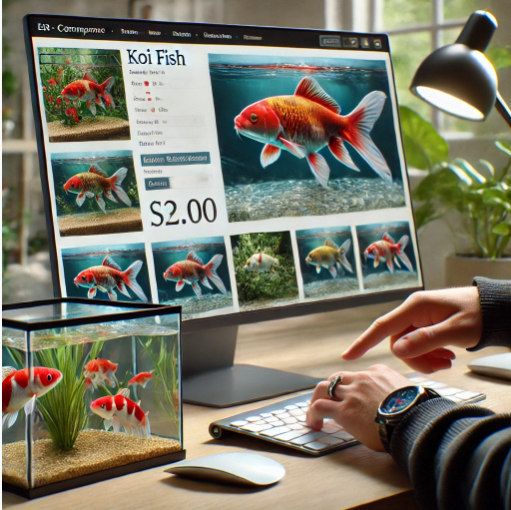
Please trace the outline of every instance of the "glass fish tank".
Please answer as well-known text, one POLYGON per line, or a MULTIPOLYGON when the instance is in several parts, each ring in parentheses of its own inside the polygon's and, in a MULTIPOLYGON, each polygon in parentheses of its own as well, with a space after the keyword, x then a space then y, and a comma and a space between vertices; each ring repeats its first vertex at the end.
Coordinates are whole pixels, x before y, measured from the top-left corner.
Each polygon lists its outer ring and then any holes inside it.
POLYGON ((30 499, 184 459, 182 423, 181 352, 180 338, 181 307, 69 298, 62 298, 35 302, 4 305, 2 315, 2 488, 30 499))

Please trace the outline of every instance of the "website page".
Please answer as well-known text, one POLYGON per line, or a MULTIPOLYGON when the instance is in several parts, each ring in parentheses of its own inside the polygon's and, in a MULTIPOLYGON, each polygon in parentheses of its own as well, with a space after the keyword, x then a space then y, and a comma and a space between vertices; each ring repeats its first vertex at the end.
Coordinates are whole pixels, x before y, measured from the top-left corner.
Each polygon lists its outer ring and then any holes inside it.
POLYGON ((31 21, 32 44, 61 291, 63 296, 151 302, 183 306, 184 319, 227 314, 422 286, 413 218, 401 142, 390 57, 381 38, 320 36, 315 32, 305 32, 317 47, 292 47, 292 43, 271 45, 267 40, 278 35, 280 42, 300 31, 237 28, 143 24, 87 20, 51 18, 31 21))

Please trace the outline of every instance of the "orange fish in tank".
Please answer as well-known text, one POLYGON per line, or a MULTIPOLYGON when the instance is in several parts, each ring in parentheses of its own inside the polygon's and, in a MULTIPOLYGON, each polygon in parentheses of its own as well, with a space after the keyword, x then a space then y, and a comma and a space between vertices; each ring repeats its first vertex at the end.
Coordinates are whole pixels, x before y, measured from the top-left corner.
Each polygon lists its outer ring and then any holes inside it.
POLYGON ((154 371, 154 369, 149 372, 142 372, 136 375, 128 382, 128 386, 134 385, 135 384, 141 386, 145 388, 148 382, 152 379, 154 371))
POLYGON ((409 238, 407 235, 403 235, 397 244, 392 237, 387 233, 385 233, 380 241, 377 241, 368 246, 364 252, 365 259, 370 258, 374 259, 374 267, 376 268, 381 260, 385 261, 390 272, 394 273, 394 261, 398 268, 400 266, 398 259, 401 260, 409 271, 413 273, 413 267, 408 257, 404 252, 404 250, 409 242, 409 238))
POLYGON ((14 367, 2 367, 2 427, 9 428, 15 423, 20 409, 24 407, 26 415, 32 414, 35 406, 35 399, 43 395, 55 387, 62 379, 62 374, 59 370, 42 367, 36 367, 32 369, 33 375, 32 381, 29 378, 29 369, 16 370, 14 367))
POLYGON ((260 159, 263 169, 278 160, 282 149, 301 159, 306 158, 312 173, 321 186, 328 188, 330 169, 325 159, 318 151, 327 145, 335 158, 352 170, 360 171, 353 161, 344 142, 350 144, 379 176, 388 183, 392 183, 392 174, 384 157, 371 138, 370 133, 382 110, 386 97, 383 91, 373 91, 366 95, 352 112, 345 116, 340 115, 341 107, 320 86, 313 77, 305 77, 299 83, 293 95, 269 97, 246 107, 235 119, 235 129, 237 133, 264 144, 260 159))
POLYGON ((87 389, 91 384, 96 390, 99 384, 108 384, 111 388, 116 386, 115 372, 117 371, 118 365, 105 359, 96 359, 90 361, 85 365, 83 370, 87 389))
POLYGON ((68 100, 76 102, 81 101, 85 102, 92 115, 96 116, 96 103, 105 109, 108 107, 115 108, 115 104, 110 91, 115 81, 115 77, 110 77, 100 85, 90 72, 86 72, 81 80, 74 81, 68 85, 62 90, 61 95, 68 100))

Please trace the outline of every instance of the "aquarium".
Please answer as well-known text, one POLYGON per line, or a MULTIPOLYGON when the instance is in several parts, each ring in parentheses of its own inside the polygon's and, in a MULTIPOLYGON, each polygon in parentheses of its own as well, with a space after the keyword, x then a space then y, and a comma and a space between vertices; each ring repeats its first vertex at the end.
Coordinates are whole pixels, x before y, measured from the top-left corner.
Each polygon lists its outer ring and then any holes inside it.
POLYGON ((144 469, 185 459, 182 432, 181 359, 180 332, 181 308, 177 307, 73 298, 63 298, 3 306, 2 325, 2 473, 3 489, 31 498, 37 497, 144 469))

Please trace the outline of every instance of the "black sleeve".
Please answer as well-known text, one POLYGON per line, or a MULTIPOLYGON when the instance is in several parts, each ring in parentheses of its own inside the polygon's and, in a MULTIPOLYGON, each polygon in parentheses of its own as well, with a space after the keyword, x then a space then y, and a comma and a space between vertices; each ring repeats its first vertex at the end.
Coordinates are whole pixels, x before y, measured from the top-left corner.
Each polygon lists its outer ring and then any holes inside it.
POLYGON ((427 401, 408 412, 393 433, 390 446, 391 454, 397 463, 408 472, 418 506, 423 510, 511 510, 511 413, 496 415, 491 411, 482 407, 471 405, 460 406, 444 398, 435 398, 427 401))
POLYGON ((483 332, 480 342, 474 347, 467 349, 469 351, 476 351, 485 347, 494 346, 504 346, 511 347, 511 280, 494 280, 482 277, 476 277, 473 281, 473 285, 477 286, 479 291, 481 308, 483 323, 483 332))

